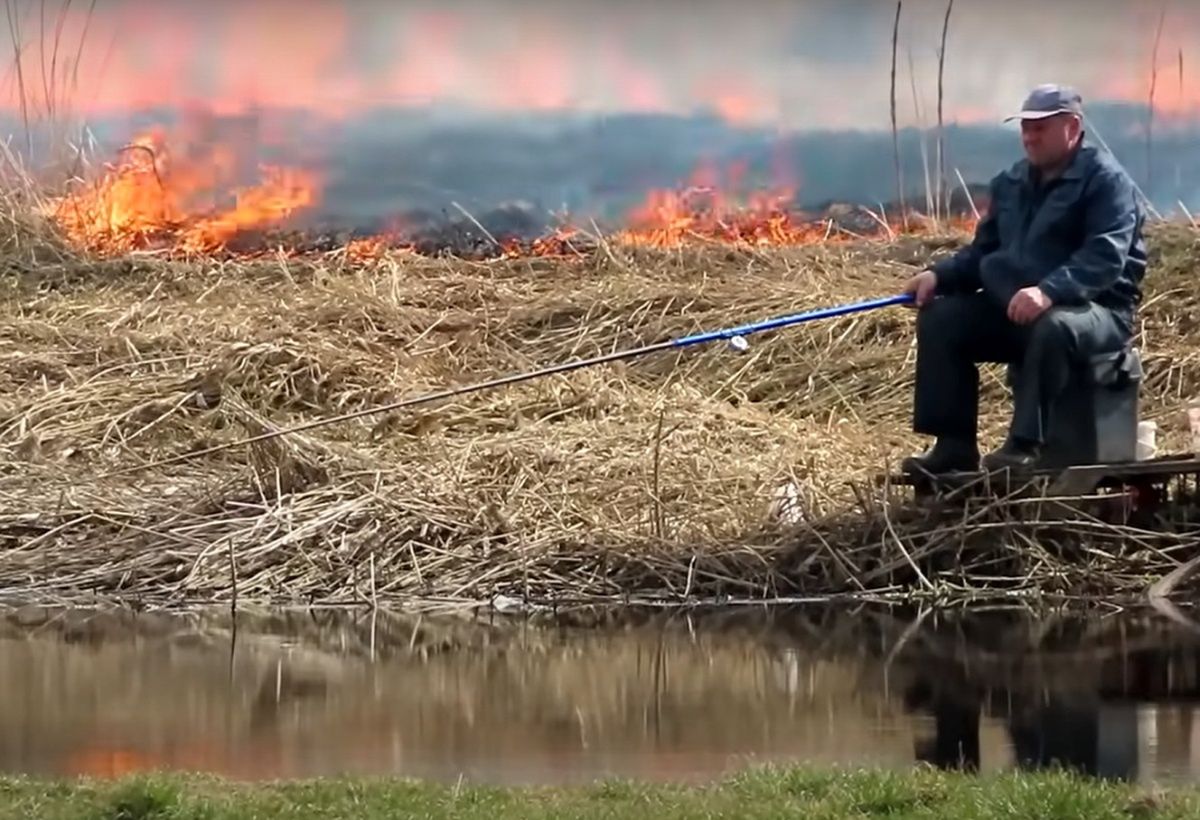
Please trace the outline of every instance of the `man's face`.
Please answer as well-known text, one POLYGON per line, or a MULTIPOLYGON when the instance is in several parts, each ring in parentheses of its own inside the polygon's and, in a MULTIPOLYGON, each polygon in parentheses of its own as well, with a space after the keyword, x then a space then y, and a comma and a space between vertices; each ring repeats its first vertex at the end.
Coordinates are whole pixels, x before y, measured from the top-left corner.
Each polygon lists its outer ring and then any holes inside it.
POLYGON ((1062 113, 1047 118, 1021 121, 1022 142, 1027 156, 1031 164, 1038 168, 1052 168, 1064 162, 1074 148, 1081 130, 1081 124, 1077 116, 1067 113, 1062 113))

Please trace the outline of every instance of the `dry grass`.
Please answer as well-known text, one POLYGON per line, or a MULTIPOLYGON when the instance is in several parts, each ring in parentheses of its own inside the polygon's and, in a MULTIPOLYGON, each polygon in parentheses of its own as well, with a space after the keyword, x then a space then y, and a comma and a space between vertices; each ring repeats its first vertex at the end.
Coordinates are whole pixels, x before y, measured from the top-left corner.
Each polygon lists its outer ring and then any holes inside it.
MULTIPOLYGON (((715 345, 540 380, 406 413, 370 417, 158 469, 117 476, 111 472, 288 425, 450 386, 802 309, 893 293, 912 268, 954 240, 927 238, 763 251, 709 247, 672 252, 600 250, 585 258, 465 262, 399 255, 364 266, 336 253, 309 259, 165 261, 151 256, 88 264, 28 241, 8 255, 0 332, 0 588, 37 598, 119 597, 161 603, 230 599, 235 575, 239 599, 351 602, 428 598, 465 602, 502 596, 535 600, 866 593, 877 597, 915 588, 929 595, 1134 589, 1175 566, 1197 539, 1190 533, 1148 534, 1134 558, 1111 548, 1084 561, 1057 553, 1047 538, 973 511, 972 527, 912 514, 868 486, 869 479, 923 444, 910 434, 911 315, 900 307, 763 335, 743 357, 715 345), (786 527, 766 515, 777 486, 789 479, 800 488, 803 521, 786 527), (964 532, 990 546, 963 567, 964 532), (904 553, 927 561, 918 575, 904 553)), ((1160 420, 1160 445, 1176 450, 1186 442, 1182 409, 1199 394, 1195 232, 1162 229, 1155 236, 1156 259, 1143 331, 1149 355, 1148 417, 1160 420)), ((992 370, 985 390, 990 444, 1008 416, 999 370, 992 370)), ((1125 531, 1094 528, 1088 538, 1129 544, 1125 531)))

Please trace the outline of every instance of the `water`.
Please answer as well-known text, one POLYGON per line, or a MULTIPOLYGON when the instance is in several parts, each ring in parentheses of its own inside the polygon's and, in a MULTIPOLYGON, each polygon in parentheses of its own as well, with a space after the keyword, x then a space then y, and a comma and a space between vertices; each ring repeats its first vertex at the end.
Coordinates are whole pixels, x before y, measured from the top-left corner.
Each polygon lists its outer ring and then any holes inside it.
POLYGON ((1153 614, 1037 620, 1009 611, 952 616, 870 609, 854 611, 809 609, 643 617, 591 628, 444 617, 325 612, 240 615, 235 636, 229 614, 141 615, 27 609, 0 615, 0 771, 45 775, 112 775, 147 769, 204 770, 246 780, 354 773, 502 783, 569 783, 616 775, 656 780, 703 780, 768 760, 909 767, 919 760, 985 771, 1063 763, 1090 773, 1146 783, 1192 781, 1200 774, 1200 633, 1153 614))

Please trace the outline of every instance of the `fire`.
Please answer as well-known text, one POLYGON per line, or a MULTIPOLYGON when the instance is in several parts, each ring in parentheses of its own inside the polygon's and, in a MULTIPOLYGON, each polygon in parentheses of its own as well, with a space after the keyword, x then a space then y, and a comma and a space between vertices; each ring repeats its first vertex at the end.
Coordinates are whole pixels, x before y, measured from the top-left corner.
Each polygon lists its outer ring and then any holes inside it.
POLYGON ((629 228, 618 233, 617 240, 627 244, 652 246, 663 248, 676 247, 691 241, 708 241, 765 246, 806 244, 827 239, 828 231, 825 225, 798 222, 786 206, 790 196, 774 192, 756 192, 742 205, 718 189, 688 189, 682 192, 663 190, 652 191, 644 204, 634 210, 629 228))
POLYGON ((582 248, 586 248, 590 244, 583 233, 577 228, 566 227, 557 229, 547 235, 539 237, 528 243, 513 241, 505 243, 503 255, 507 258, 542 257, 560 257, 579 256, 582 248))
POLYGON ((630 215, 628 228, 617 235, 617 240, 626 244, 660 247, 674 247, 695 240, 766 246, 806 244, 828 238, 828 225, 799 222, 789 207, 795 193, 790 185, 779 185, 765 190, 752 190, 743 198, 738 198, 737 187, 745 169, 735 166, 728 170, 723 181, 719 172, 711 166, 703 165, 692 175, 691 184, 682 191, 654 190, 630 215))
POLYGON ((383 259, 391 249, 388 242, 383 237, 368 237, 350 240, 344 247, 344 254, 347 261, 362 264, 383 259))
MULTIPOLYGON (((255 253, 253 233, 279 225, 294 214, 318 203, 321 182, 315 173, 297 168, 252 164, 232 142, 208 139, 198 146, 185 140, 177 151, 160 128, 140 136, 122 149, 118 162, 105 167, 98 180, 49 203, 45 210, 78 246, 104 256, 151 248, 190 255, 229 251, 255 253), (256 171, 256 183, 237 187, 234 183, 256 171), (251 233, 251 242, 236 243, 239 235, 251 233)), ((700 165, 682 190, 655 189, 626 216, 625 227, 604 240, 568 223, 535 239, 499 238, 500 247, 455 246, 419 238, 421 229, 397 223, 382 234, 349 241, 340 251, 348 261, 363 263, 379 260, 394 252, 450 251, 510 258, 545 256, 577 257, 605 241, 623 245, 674 248, 693 242, 759 246, 792 246, 908 232, 921 234, 937 226, 912 214, 903 226, 887 220, 889 215, 850 208, 820 219, 807 217, 794 209, 795 186, 785 165, 775 161, 772 172, 778 182, 768 187, 745 183, 747 167, 735 165, 723 171, 711 165, 700 165)), ((970 220, 953 219, 953 228, 970 230, 970 220)), ((304 239, 288 250, 303 253, 304 239)))
POLYGON ((316 201, 317 181, 314 175, 297 169, 273 166, 263 166, 264 180, 260 184, 237 191, 235 207, 210 217, 199 220, 188 227, 180 236, 180 247, 187 252, 210 252, 221 248, 241 231, 260 228, 278 223, 296 211, 313 205, 316 201))
POLYGON ((114 254, 164 245, 190 254, 218 251, 240 232, 270 227, 318 201, 319 181, 314 173, 294 168, 261 166, 259 183, 238 188, 234 184, 244 163, 231 146, 222 144, 174 155, 161 128, 139 136, 122 150, 120 161, 106 166, 99 179, 51 202, 44 209, 76 244, 99 254, 114 254))
POLYGON ((651 191, 643 202, 630 213, 627 228, 616 234, 615 241, 630 245, 673 248, 692 242, 703 242, 760 246, 794 246, 859 239, 864 236, 887 237, 903 234, 925 234, 944 229, 972 232, 977 221, 973 216, 957 214, 939 221, 917 214, 890 214, 845 206, 839 214, 828 213, 819 218, 806 216, 794 208, 795 192, 792 184, 780 184, 768 189, 753 189, 743 195, 738 194, 738 182, 744 175, 744 169, 735 166, 726 173, 726 182, 711 166, 702 166, 693 174, 692 184, 680 191, 660 189, 651 191), (847 221, 853 222, 854 228, 847 227, 847 221))
MULTIPOLYGON (((715 111, 732 124, 805 128, 887 128, 887 84, 869 81, 888 71, 887 4, 866 4, 861 11, 879 38, 860 41, 848 34, 859 10, 800 3, 765 3, 748 16, 722 4, 699 4, 680 15, 671 4, 367 3, 360 0, 213 0, 205 3, 117 0, 101 3, 43 0, 9 5, 40 8, 42 25, 19 26, 14 16, 7 60, 25 80, 8 82, 0 108, 13 117, 28 111, 53 122, 57 115, 110 116, 198 104, 229 114, 296 111, 338 122, 387 108, 444 103, 503 113, 551 110, 686 115, 715 111), (830 55, 855 49, 855 60, 843 63, 830 55), (830 48, 810 53, 799 42, 830 48)), ((1069 78, 1090 102, 1146 103, 1151 55, 1142 48, 1109 49, 1105 59, 1081 63, 1069 46, 1038 56, 1041 76, 1069 78)), ((1195 3, 1175 3, 1157 57, 1156 108, 1166 117, 1197 114, 1194 64, 1200 13, 1195 3)), ((1107 5, 1105 14, 1079 18, 1075 3, 1044 3, 1042 22, 1047 29, 1069 31, 1069 45, 1124 42, 1129 31, 1153 30, 1157 15, 1148 3, 1128 0, 1107 5)), ((947 121, 994 123, 1018 103, 1025 90, 996 80, 995 72, 951 70, 945 95, 947 121)), ((1006 45, 1022 35, 1023 18, 994 8, 961 20, 972 32, 978 64, 1001 65, 1010 57, 1006 45)), ((937 42, 945 3, 906 6, 903 25, 911 42, 937 42)), ((929 89, 932 53, 897 78, 903 88, 929 89)))

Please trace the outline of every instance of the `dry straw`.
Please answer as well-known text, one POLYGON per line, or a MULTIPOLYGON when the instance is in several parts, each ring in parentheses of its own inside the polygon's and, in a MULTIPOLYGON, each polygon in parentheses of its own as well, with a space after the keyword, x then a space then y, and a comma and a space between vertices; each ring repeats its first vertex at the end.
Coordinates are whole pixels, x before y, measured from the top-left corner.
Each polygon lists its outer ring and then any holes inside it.
MULTIPOLYGON (((415 413, 366 418, 109 481, 103 474, 273 429, 445 387, 792 311, 892 293, 915 266, 958 240, 933 237, 773 250, 708 246, 660 253, 605 246, 584 257, 473 262, 398 254, 364 265, 335 252, 324 257, 175 261, 142 255, 105 263, 78 261, 35 234, 13 232, 0 318, 0 588, 15 596, 78 601, 98 596, 161 605, 233 599, 240 601, 388 604, 403 600, 564 602, 843 595, 953 597, 1137 592, 1187 559, 1198 541, 1187 524, 1146 532, 1064 514, 1053 505, 983 503, 938 513, 913 508, 873 478, 923 443, 908 433, 913 349, 910 312, 897 308, 766 334, 742 357, 717 347, 666 354, 471 396, 415 413), (799 519, 785 525, 766 515, 781 482, 797 486, 799 519)), ((1160 421, 1160 447, 1180 447, 1187 438, 1181 410, 1199 394, 1195 232, 1157 227, 1154 264, 1141 332, 1148 355, 1147 416, 1160 421)), ((1008 411, 998 369, 985 378, 987 443, 994 443, 1008 411)))

